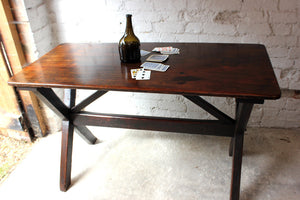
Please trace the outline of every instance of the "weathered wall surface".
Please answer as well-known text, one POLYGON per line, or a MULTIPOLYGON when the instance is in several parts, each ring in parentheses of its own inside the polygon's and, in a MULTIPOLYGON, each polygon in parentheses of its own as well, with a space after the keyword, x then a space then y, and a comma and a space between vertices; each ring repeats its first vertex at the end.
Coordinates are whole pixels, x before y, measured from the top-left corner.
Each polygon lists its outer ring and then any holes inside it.
MULTIPOLYGON (((135 32, 141 42, 221 42, 244 43, 260 43, 266 46, 277 77, 280 85, 283 90, 282 99, 275 101, 266 101, 264 105, 255 106, 248 125, 262 127, 282 127, 287 128, 300 126, 300 96, 297 92, 300 88, 300 0, 294 0, 173 0, 87 0, 83 1, 77 0, 25 0, 25 2, 39 55, 41 56, 59 43, 68 42, 118 42, 122 35, 125 28, 125 14, 129 13, 133 14, 133 23, 135 32)), ((97 102, 96 107, 101 107, 104 111, 111 112, 120 111, 126 113, 131 113, 157 115, 165 115, 177 117, 183 117, 208 118, 208 115, 180 96, 148 94, 118 93, 112 93, 97 102), (115 105, 108 111, 107 106, 113 103, 115 105)), ((234 100, 229 98, 206 98, 228 114, 233 115, 234 100)), ((82 98, 85 91, 81 91, 78 98, 82 98)))

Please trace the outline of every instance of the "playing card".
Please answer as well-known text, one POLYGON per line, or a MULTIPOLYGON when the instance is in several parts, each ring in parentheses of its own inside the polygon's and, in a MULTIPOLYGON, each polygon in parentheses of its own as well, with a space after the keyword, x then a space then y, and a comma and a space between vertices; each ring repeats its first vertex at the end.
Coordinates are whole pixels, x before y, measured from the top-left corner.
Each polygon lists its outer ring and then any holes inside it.
POLYGON ((164 72, 169 68, 169 65, 165 65, 160 63, 146 62, 145 62, 140 66, 143 67, 145 69, 157 71, 164 72))
POLYGON ((136 76, 136 80, 150 80, 151 72, 152 71, 145 70, 143 69, 138 71, 136 76))
POLYGON ((149 54, 151 52, 144 50, 140 50, 140 53, 142 57, 149 54))
POLYGON ((131 75, 132 79, 135 79, 137 75, 138 70, 139 71, 140 71, 144 70, 141 68, 137 68, 139 69, 131 69, 131 75))
POLYGON ((165 54, 169 55, 174 54, 179 54, 179 49, 177 48, 173 48, 169 51, 160 51, 161 54, 165 54))
POLYGON ((168 51, 172 50, 172 47, 170 46, 168 47, 155 47, 152 51, 160 52, 163 51, 168 51))
POLYGON ((166 60, 169 56, 170 55, 159 55, 155 54, 150 56, 145 60, 149 61, 158 62, 162 62, 166 60))
POLYGON ((175 54, 179 54, 179 50, 178 48, 174 48, 170 46, 168 47, 156 47, 151 51, 160 52, 162 54, 168 55, 175 54))

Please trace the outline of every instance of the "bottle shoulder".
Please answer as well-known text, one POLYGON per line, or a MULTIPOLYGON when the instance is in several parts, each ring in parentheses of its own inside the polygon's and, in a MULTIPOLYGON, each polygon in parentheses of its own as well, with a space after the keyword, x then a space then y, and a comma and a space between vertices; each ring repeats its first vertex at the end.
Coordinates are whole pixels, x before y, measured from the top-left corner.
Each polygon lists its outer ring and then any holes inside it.
POLYGON ((136 43, 140 43, 139 39, 134 35, 128 34, 124 34, 122 38, 120 39, 119 43, 133 43, 131 42, 136 43))

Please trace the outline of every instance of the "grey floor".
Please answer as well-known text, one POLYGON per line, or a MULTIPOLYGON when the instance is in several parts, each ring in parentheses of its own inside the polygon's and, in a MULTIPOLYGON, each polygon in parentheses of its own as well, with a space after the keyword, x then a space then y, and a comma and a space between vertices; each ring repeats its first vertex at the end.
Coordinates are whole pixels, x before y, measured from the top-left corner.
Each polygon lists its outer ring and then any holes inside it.
MULTIPOLYGON (((59 133, 48 136, 35 145, 32 151, 0 187, 0 200, 18 199, 45 200, 73 199, 96 200, 122 200, 126 199, 135 200, 190 200, 194 199, 207 200, 215 199, 216 200, 229 199, 231 172, 231 159, 228 155, 229 138, 156 132, 106 128, 95 128, 96 135, 101 141, 95 145, 88 145, 80 137, 75 136, 73 153, 72 186, 67 192, 59 192, 60 137, 59 133)), ((245 139, 241 187, 241 200, 300 200, 300 130, 249 128, 246 134, 245 139)))

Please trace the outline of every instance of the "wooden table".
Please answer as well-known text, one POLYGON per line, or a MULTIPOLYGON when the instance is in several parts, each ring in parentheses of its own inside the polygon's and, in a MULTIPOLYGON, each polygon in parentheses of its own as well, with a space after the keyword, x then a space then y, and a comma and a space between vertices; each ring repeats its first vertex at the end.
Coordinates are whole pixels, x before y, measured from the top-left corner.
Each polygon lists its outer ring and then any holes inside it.
MULTIPOLYGON (((207 43, 143 43, 140 48, 151 51, 155 46, 171 46, 180 48, 180 55, 171 55, 165 63, 171 66, 165 73, 152 71, 151 80, 139 81, 131 79, 130 69, 138 68, 141 63, 129 64, 120 63, 117 44, 61 44, 35 62, 26 67, 19 73, 15 75, 9 80, 9 84, 20 89, 33 91, 37 96, 59 115, 63 117, 62 134, 61 159, 60 189, 65 192, 70 185, 73 132, 74 128, 78 129, 82 137, 92 144, 98 139, 85 127, 89 125, 163 131, 196 134, 201 134, 231 137, 229 153, 233 158, 231 188, 230 199, 234 200, 239 199, 241 170, 244 133, 253 105, 263 103, 265 99, 276 99, 280 98, 281 93, 270 62, 268 55, 264 46, 255 44, 229 44, 207 43), (122 91, 156 93, 173 94, 182 95, 214 116, 218 120, 204 120, 169 118, 150 116, 141 116, 93 113, 81 110, 108 91, 122 91), (207 96, 232 97, 236 99, 236 115, 234 120, 203 99, 198 95, 207 96), (76 89, 93 89, 97 91, 89 97, 76 105, 75 104, 76 89), (65 88, 65 98, 63 103, 50 88, 65 88)), ((142 63, 146 58, 142 57, 142 63)))

